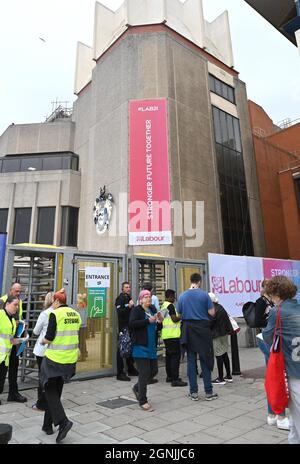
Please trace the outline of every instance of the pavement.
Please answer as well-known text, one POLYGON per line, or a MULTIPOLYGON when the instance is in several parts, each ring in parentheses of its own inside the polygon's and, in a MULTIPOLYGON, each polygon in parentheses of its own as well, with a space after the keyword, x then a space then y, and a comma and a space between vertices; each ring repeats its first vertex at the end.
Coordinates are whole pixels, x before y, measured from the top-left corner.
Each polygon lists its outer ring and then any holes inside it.
MULTIPOLYGON (((266 424, 267 412, 263 381, 264 369, 264 359, 258 348, 244 348, 239 350, 242 376, 234 376, 234 383, 223 386, 215 386, 213 390, 219 394, 219 399, 209 402, 204 400, 203 381, 198 377, 199 391, 199 402, 188 399, 188 387, 173 387, 164 381, 166 377, 162 358, 159 363, 158 383, 148 386, 148 398, 155 410, 151 412, 141 411, 131 390, 136 378, 132 378, 131 382, 121 382, 112 377, 81 381, 74 381, 65 385, 62 398, 66 414, 74 424, 63 443, 68 444, 233 444, 287 444, 288 432, 266 424)), ((0 423, 12 424, 13 434, 11 444, 54 444, 57 433, 49 437, 41 430, 44 413, 34 411, 31 407, 38 395, 35 388, 21 392, 29 398, 26 404, 6 403, 7 394, 0 395, 2 402, 0 409, 0 423)), ((186 362, 181 364, 181 378, 186 381, 186 362)))

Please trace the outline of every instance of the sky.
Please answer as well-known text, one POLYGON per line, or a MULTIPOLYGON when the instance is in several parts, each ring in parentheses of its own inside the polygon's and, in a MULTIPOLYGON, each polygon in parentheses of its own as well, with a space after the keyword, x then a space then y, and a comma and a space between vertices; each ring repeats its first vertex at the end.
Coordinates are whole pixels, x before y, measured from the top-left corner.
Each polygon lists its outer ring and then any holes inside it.
MULTIPOLYGON (((75 63, 77 40, 92 46, 95 0, 0 0, 0 135, 11 124, 42 122, 52 113, 52 101, 68 101, 70 106, 76 98, 73 92, 74 87, 75 63)), ((294 120, 300 117, 300 55, 296 47, 292 44, 242 0, 203 0, 205 17, 210 21, 227 9, 229 13, 235 61, 235 69, 240 72, 240 77, 247 85, 248 97, 263 106, 275 123, 287 118, 294 120)), ((123 0, 102 0, 103 4, 115 10, 123 0)))

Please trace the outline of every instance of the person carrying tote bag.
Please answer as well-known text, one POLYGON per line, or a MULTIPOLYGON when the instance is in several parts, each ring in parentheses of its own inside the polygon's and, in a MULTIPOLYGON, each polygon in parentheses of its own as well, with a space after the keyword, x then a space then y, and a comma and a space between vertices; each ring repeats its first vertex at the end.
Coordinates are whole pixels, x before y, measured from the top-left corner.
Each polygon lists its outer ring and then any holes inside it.
MULTIPOLYGON (((268 320, 268 325, 262 332, 264 340, 269 346, 271 346, 274 339, 274 331, 276 335, 279 329, 279 347, 282 353, 277 356, 276 349, 277 342, 273 346, 268 363, 267 378, 267 385, 272 384, 273 396, 275 382, 271 377, 276 371, 277 377, 281 376, 280 386, 276 401, 286 403, 287 399, 287 391, 284 382, 284 370, 281 356, 284 360, 289 390, 289 400, 288 405, 291 419, 290 424, 289 444, 300 444, 300 305, 295 297, 297 293, 297 287, 286 276, 276 276, 267 282, 266 287, 266 291, 273 302, 278 308, 271 311, 268 320), (280 366, 276 369, 271 365, 276 362, 280 366), (280 361, 275 360, 276 356, 280 361)), ((283 404, 279 403, 278 405, 280 410, 283 404)), ((269 396, 272 402, 274 400, 269 396)))
POLYGON ((280 314, 280 304, 278 310, 272 345, 270 350, 270 354, 267 366, 265 381, 265 386, 268 402, 275 414, 281 414, 288 407, 289 399, 289 390, 282 347, 282 324, 280 314), (279 328, 279 336, 277 333, 279 328))

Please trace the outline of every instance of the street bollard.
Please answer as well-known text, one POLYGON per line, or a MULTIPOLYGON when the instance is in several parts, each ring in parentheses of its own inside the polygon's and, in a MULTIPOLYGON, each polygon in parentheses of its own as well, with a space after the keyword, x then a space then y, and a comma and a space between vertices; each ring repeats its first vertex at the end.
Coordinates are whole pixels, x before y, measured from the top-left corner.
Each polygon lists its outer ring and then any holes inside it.
POLYGON ((234 332, 231 336, 231 346, 232 366, 232 375, 241 375, 240 366, 239 354, 238 345, 237 334, 235 333, 234 332))
POLYGON ((3 444, 8 444, 12 437, 12 426, 8 424, 0 424, 0 445, 3 444))

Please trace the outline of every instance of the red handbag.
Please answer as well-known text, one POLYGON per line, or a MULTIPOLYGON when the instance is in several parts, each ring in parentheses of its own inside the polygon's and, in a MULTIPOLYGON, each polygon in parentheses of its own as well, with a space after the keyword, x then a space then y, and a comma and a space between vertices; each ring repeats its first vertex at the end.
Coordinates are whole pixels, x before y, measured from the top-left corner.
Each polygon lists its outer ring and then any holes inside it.
POLYGON ((278 308, 278 312, 272 345, 266 371, 265 386, 266 393, 268 402, 275 414, 281 414, 288 407, 289 399, 289 390, 282 347, 282 327, 280 313, 280 305, 278 308), (279 343, 278 343, 277 331, 279 327, 279 343))

